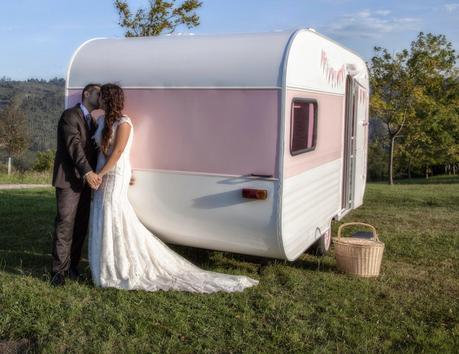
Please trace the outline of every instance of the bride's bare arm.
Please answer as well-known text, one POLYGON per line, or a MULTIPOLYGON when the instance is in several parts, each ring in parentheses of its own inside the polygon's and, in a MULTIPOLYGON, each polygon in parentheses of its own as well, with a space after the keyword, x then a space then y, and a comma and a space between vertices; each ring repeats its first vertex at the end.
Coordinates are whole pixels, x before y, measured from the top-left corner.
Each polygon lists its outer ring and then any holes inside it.
POLYGON ((101 169, 98 174, 101 178, 110 171, 116 164, 124 150, 127 144, 129 137, 131 128, 130 124, 126 123, 121 123, 118 127, 116 133, 114 144, 113 152, 109 157, 102 169, 101 169))

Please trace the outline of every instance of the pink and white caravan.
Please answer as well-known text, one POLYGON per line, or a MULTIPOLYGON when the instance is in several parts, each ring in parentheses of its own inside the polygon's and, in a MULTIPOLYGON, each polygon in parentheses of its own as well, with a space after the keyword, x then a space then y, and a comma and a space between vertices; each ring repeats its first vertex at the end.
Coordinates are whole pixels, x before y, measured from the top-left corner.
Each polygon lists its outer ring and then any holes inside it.
POLYGON ((261 256, 294 260, 313 245, 323 252, 329 247, 331 221, 361 205, 365 188, 368 127, 368 74, 364 61, 354 53, 311 29, 257 34, 206 35, 170 35, 155 37, 89 40, 74 53, 68 70, 66 93, 66 106, 76 104, 83 87, 90 82, 121 84, 126 94, 126 112, 133 120, 135 138, 131 156, 136 182, 130 189, 130 199, 141 221, 160 238, 169 243, 261 256))

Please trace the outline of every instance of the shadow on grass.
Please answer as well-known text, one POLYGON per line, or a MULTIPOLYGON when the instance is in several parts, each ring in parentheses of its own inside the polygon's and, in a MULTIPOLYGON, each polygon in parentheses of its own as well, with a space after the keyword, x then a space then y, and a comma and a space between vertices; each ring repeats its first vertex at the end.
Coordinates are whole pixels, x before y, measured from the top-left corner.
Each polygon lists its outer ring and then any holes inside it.
MULTIPOLYGON (((30 190, 0 191, 0 217, 2 221, 0 237, 0 270, 16 275, 24 275, 31 276, 42 281, 49 281, 52 262, 51 252, 52 248, 52 236, 54 228, 55 204, 54 189, 41 189, 39 190, 30 190)), ((173 245, 168 245, 175 251, 197 266, 207 270, 212 270, 217 268, 237 273, 239 271, 257 272, 261 264, 271 264, 273 260, 260 257, 248 256, 196 248, 173 245)), ((80 263, 80 269, 89 280, 90 278, 90 271, 87 259, 87 239, 83 246, 82 259, 80 263)))
POLYGON ((398 180, 397 179, 396 184, 403 184, 401 185, 410 184, 424 185, 427 184, 459 184, 459 176, 439 176, 437 177, 432 177, 427 179, 425 178, 408 179, 404 180, 398 180))
POLYGON ((240 254, 215 251, 204 249, 172 245, 168 245, 175 251, 193 263, 202 268, 214 268, 219 266, 226 268, 236 267, 240 269, 247 268, 243 265, 247 264, 258 267, 257 273, 261 273, 265 267, 273 266, 281 264, 294 268, 315 271, 336 272, 336 267, 331 257, 321 257, 308 254, 304 254, 294 261, 292 261, 240 254))
POLYGON ((28 339, 24 338, 19 340, 0 340, 0 353, 6 353, 4 354, 12 353, 10 354, 17 353, 33 353, 37 352, 38 347, 34 339, 26 338, 28 339))
POLYGON ((44 269, 50 264, 51 259, 51 255, 47 254, 42 254, 26 251, 21 251, 4 249, 0 249, 0 260, 1 270, 5 271, 10 271, 16 274, 20 274, 26 272, 37 273, 33 270, 44 269))
POLYGON ((254 256, 234 253, 197 248, 185 246, 173 245, 167 245, 177 253, 199 267, 206 269, 210 269, 218 267, 229 268, 236 268, 241 269, 254 267, 267 266, 279 262, 284 262, 278 260, 264 257, 254 256))
POLYGON ((51 237, 53 228, 55 208, 54 201, 54 190, 48 189, 37 189, 35 190, 22 190, 0 191, 0 217, 2 221, 0 236, 0 270, 14 274, 27 274, 42 280, 51 265, 51 237))
POLYGON ((308 255, 304 255, 299 258, 293 262, 288 263, 292 268, 296 268, 301 269, 312 271, 331 272, 337 273, 336 266, 330 257, 323 257, 308 255))
MULTIPOLYGON (((49 281, 52 262, 51 250, 52 246, 52 235, 54 227, 55 208, 54 189, 47 190, 1 192, 0 217, 4 220, 0 237, 0 270, 17 275, 28 275, 44 281, 49 281)), ((264 268, 277 265, 286 265, 301 269, 329 271, 334 268, 328 263, 321 261, 319 257, 303 256, 293 262, 283 260, 189 247, 174 245, 169 245, 170 248, 197 266, 207 270, 227 271, 235 273, 242 272, 261 274, 264 268)), ((87 279, 91 279, 89 265, 87 259, 87 238, 83 248, 82 260, 80 264, 80 269, 85 275, 87 279)))
MULTIPOLYGON (((395 179, 394 182, 395 185, 424 185, 447 184, 459 184, 459 175, 443 175, 439 176, 435 176, 427 178, 395 179)), ((369 181, 369 183, 380 184, 388 184, 387 181, 377 181, 373 182, 369 181)))

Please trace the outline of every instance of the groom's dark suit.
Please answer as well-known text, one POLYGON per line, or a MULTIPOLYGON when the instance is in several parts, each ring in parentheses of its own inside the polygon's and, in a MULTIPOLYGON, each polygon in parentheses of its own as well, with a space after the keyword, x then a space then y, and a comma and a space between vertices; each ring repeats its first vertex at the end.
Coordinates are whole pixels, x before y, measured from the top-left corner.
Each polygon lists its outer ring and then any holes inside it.
POLYGON ((56 188, 57 214, 56 216, 52 250, 53 260, 52 270, 56 273, 65 273, 71 267, 76 268, 80 260, 82 247, 87 231, 89 219, 91 196, 91 190, 83 177, 86 173, 95 170, 97 161, 97 149, 92 138, 96 128, 94 123, 90 129, 86 121, 81 108, 79 104, 64 111, 58 123, 57 134, 57 147, 54 164, 53 184, 56 188))

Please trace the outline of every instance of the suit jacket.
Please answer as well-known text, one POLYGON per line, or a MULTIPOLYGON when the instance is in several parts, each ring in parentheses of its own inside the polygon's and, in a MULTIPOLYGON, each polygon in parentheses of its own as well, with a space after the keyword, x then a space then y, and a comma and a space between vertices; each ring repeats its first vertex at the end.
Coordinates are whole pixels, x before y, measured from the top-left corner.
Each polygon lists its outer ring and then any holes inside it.
POLYGON ((58 123, 57 134, 57 147, 54 164, 52 185, 58 188, 71 188, 74 190, 82 190, 85 184, 83 177, 89 171, 95 170, 97 162, 97 148, 92 138, 97 126, 93 123, 91 132, 86 122, 79 104, 77 105, 64 111, 62 114, 58 123))

